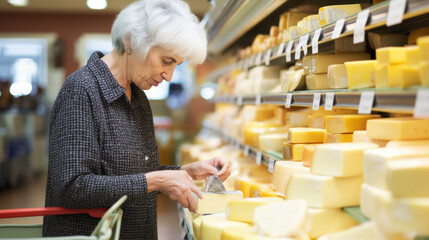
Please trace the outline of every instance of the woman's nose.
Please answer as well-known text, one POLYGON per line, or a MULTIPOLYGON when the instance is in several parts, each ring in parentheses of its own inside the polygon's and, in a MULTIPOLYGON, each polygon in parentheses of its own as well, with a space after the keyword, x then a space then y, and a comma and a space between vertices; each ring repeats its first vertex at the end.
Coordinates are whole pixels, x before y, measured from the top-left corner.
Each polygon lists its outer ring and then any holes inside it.
POLYGON ((168 82, 172 80, 171 79, 173 74, 174 69, 173 71, 170 71, 170 74, 166 72, 164 72, 161 74, 162 78, 168 82))

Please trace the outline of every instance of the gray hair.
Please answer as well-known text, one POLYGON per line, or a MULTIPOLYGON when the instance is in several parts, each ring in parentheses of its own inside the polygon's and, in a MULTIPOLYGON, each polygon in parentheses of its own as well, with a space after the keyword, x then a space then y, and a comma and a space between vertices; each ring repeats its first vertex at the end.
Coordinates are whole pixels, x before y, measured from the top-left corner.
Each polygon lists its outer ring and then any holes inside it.
POLYGON ((144 61, 151 47, 158 46, 182 57, 192 64, 198 64, 203 62, 206 58, 207 44, 207 36, 204 29, 199 23, 198 19, 191 11, 187 3, 180 0, 139 0, 132 3, 119 13, 113 25, 111 33, 112 38, 112 42, 117 52, 122 55, 125 51, 124 46, 124 41, 129 41, 132 51, 140 59, 144 61))

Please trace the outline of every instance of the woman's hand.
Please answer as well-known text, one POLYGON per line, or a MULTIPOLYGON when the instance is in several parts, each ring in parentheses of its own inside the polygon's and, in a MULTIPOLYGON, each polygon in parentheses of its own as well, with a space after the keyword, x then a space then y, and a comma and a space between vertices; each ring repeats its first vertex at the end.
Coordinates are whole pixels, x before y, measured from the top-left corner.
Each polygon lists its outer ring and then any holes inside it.
POLYGON ((168 196, 171 199, 180 203, 183 207, 187 208, 191 211, 195 211, 197 206, 195 199, 192 193, 196 194, 199 198, 203 198, 202 194, 193 182, 193 180, 186 171, 182 170, 165 170, 161 171, 150 172, 146 174, 146 178, 148 186, 148 192, 151 192, 157 190, 168 196))
POLYGON ((219 177, 222 181, 224 181, 228 178, 231 173, 230 165, 226 162, 222 160, 219 158, 213 158, 207 161, 196 162, 185 165, 181 167, 181 170, 186 170, 187 173, 195 180, 199 180, 204 179, 209 176, 211 175, 215 175, 219 177), (221 169, 219 170, 217 169, 218 165, 221 169))

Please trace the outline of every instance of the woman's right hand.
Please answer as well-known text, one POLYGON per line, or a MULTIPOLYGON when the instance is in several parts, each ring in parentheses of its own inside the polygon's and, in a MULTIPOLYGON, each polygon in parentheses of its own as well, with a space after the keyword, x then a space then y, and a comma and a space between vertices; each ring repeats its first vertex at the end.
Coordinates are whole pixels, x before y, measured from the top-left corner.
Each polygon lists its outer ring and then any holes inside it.
POLYGON ((183 207, 187 208, 191 211, 196 211, 197 204, 192 193, 194 193, 200 198, 202 198, 202 194, 196 186, 193 181, 190 175, 184 170, 164 170, 162 171, 158 171, 150 172, 146 174, 146 178, 148 187, 148 192, 151 192, 157 190, 165 194, 171 199, 180 203, 183 207))

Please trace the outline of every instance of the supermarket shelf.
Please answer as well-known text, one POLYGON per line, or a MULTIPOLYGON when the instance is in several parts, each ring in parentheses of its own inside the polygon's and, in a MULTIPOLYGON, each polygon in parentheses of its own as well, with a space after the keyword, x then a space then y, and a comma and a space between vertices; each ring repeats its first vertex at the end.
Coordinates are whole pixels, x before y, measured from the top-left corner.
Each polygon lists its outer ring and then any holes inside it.
POLYGON ((255 159, 255 160, 258 164, 258 159, 257 159, 260 155, 261 159, 261 164, 268 166, 268 168, 271 173, 274 168, 276 160, 277 161, 283 161, 283 159, 277 157, 276 158, 274 154, 270 154, 266 152, 262 152, 257 149, 250 146, 242 143, 238 140, 230 136, 224 132, 208 123, 209 122, 204 122, 203 127, 217 134, 223 138, 223 140, 243 151, 245 156, 249 156, 255 159))
MULTIPOLYGON (((429 21, 429 1, 425 0, 408 0, 402 23, 394 26, 388 27, 386 25, 387 14, 390 1, 386 1, 373 6, 369 8, 370 12, 365 30, 383 33, 404 33, 418 28, 427 26, 429 21)), ((286 59, 286 46, 282 51, 278 51, 279 46, 275 46, 259 55, 254 55, 233 64, 217 69, 207 77, 208 81, 215 81, 221 76, 232 69, 243 69, 245 70, 258 65, 257 63, 264 64, 266 55, 270 50, 270 63, 291 65, 295 63, 295 49, 291 49, 291 61, 287 62, 286 59)), ((321 34, 318 43, 319 52, 333 52, 334 41, 331 38, 335 27, 335 23, 321 27, 321 34)), ((348 17, 345 21, 344 28, 340 37, 340 38, 352 35, 356 24, 357 14, 348 17)), ((311 40, 315 34, 315 30, 309 33, 310 44, 307 44, 307 53, 311 53, 312 49, 311 40)), ((300 43, 300 37, 292 40, 294 48, 300 43)), ((301 59, 304 55, 303 51, 301 51, 300 57, 301 59)))
MULTIPOLYGON (((358 109, 361 97, 363 91, 374 91, 375 96, 374 99, 373 111, 389 112, 396 112, 412 114, 415 106, 416 96, 418 89, 424 89, 415 87, 408 90, 396 89, 365 89, 361 91, 337 90, 299 91, 292 92, 292 97, 291 106, 298 106, 311 107, 313 104, 314 93, 320 93, 321 95, 320 107, 324 107, 326 100, 326 93, 334 92, 334 100, 333 107, 348 108, 353 108, 358 109)), ((245 96, 227 95, 229 96, 219 96, 215 97, 210 101, 217 102, 222 102, 236 104, 256 104, 256 101, 259 96, 257 95, 245 96)), ((287 95, 289 93, 281 93, 277 94, 260 94, 261 104, 272 104, 285 106, 287 95)))

